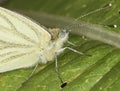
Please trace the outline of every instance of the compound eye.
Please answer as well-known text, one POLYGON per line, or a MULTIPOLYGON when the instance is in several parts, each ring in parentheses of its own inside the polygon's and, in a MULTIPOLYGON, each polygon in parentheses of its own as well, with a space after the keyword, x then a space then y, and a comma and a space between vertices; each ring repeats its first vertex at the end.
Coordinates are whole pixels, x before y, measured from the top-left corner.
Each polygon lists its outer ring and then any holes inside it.
POLYGON ((62 31, 59 33, 59 37, 62 38, 64 38, 66 34, 66 32, 62 31))

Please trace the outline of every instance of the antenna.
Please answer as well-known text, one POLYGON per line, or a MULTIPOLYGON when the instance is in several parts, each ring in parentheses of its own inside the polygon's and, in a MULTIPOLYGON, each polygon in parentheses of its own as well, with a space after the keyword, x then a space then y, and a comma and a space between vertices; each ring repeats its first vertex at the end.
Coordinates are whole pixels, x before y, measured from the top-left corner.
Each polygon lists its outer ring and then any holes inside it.
POLYGON ((112 6, 112 4, 110 3, 108 4, 103 7, 90 12, 77 18, 74 20, 76 21, 82 18, 92 14, 100 11, 108 8, 112 6))
POLYGON ((80 19, 84 17, 88 16, 92 14, 100 11, 108 8, 112 6, 112 3, 108 3, 110 4, 107 4, 101 8, 99 8, 93 11, 89 12, 86 14, 79 17, 74 20, 71 24, 67 25, 65 29, 69 29, 69 26, 73 24, 80 19))

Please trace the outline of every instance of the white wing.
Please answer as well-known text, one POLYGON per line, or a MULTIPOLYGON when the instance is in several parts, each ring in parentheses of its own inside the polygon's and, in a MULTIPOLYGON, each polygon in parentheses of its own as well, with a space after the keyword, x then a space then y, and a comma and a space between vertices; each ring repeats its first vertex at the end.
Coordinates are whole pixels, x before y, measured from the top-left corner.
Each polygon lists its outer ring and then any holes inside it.
POLYGON ((45 45, 41 43, 45 42, 43 43, 48 43, 48 42, 51 38, 49 33, 41 27, 35 23, 28 19, 22 16, 21 15, 6 9, 0 7, 0 73, 16 69, 21 68, 29 67, 33 65, 38 61, 40 49, 40 47, 38 51, 37 48, 38 46, 42 46, 45 45))

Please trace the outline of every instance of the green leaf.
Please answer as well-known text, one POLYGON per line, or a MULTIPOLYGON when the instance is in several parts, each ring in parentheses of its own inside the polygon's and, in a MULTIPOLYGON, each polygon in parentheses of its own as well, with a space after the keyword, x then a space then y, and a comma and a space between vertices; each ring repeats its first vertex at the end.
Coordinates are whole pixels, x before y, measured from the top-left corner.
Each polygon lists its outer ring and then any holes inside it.
POLYGON ((1 4, 2 6, 22 13, 36 20, 46 27, 60 27, 60 28, 73 23, 74 19, 73 19, 88 13, 89 12, 102 7, 106 5, 107 4, 112 3, 113 5, 112 7, 90 15, 80 19, 81 20, 77 23, 79 24, 83 24, 87 25, 83 27, 80 26, 76 28, 78 29, 71 28, 75 31, 71 31, 74 33, 78 30, 84 30, 88 31, 87 33, 82 33, 85 35, 90 38, 85 38, 85 39, 80 36, 81 32, 77 32, 78 35, 72 34, 70 34, 70 36, 69 41, 73 42, 73 43, 78 46, 72 46, 66 43, 65 46, 69 46, 79 51, 92 55, 93 56, 82 56, 76 53, 66 50, 61 54, 58 57, 58 58, 60 73, 64 81, 65 81, 69 84, 63 88, 60 88, 61 83, 60 82, 55 71, 55 65, 54 61, 52 61, 46 64, 40 64, 36 71, 32 77, 28 79, 29 75, 30 75, 34 68, 21 69, 0 74, 0 91, 119 91, 120 87, 120 74, 119 70, 120 66, 120 59, 119 34, 120 29, 119 24, 120 24, 119 17, 119 6, 120 2, 119 0, 113 1, 115 0, 103 0, 99 1, 95 0, 76 0, 78 1, 70 0, 45 0, 47 1, 41 0, 9 0, 1 4), (114 25, 115 23, 118 27, 117 28, 105 27, 108 25, 114 25), (119 33, 113 36, 111 36, 112 32, 116 32, 119 33), (87 34, 90 30, 95 30, 97 32, 91 31, 88 36, 87 34), (104 36, 100 34, 101 30, 107 32, 103 32, 104 36), (97 24, 99 25, 93 25, 92 27, 92 24, 97 24), (52 15, 52 19, 51 17, 49 18, 50 15, 52 15), (102 36, 99 39, 98 36, 102 36), (103 41, 101 42, 98 41, 103 41))

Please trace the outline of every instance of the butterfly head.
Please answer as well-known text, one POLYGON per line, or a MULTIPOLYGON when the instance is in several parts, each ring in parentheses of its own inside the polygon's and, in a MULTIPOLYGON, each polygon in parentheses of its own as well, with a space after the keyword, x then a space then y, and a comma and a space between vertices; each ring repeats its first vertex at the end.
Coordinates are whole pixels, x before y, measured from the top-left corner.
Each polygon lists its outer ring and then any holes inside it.
POLYGON ((48 29, 48 30, 51 35, 51 40, 54 41, 58 41, 58 40, 62 42, 65 42, 68 38, 69 32, 68 32, 65 30, 61 30, 58 28, 54 28, 52 29, 48 29))

